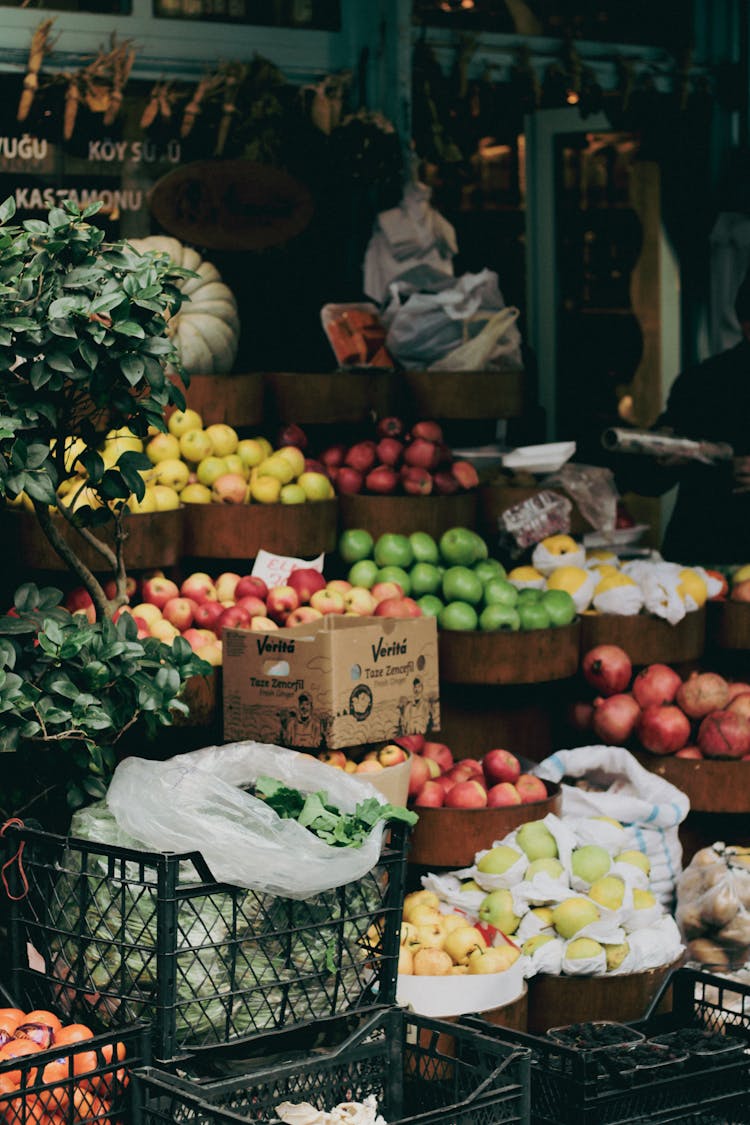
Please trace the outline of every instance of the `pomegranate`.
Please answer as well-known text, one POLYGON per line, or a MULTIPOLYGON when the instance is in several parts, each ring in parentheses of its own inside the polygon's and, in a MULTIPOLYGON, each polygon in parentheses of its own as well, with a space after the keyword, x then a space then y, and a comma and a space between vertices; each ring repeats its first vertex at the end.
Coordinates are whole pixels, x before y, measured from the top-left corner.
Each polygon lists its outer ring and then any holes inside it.
POLYGON ((599 697, 593 703, 592 730, 606 744, 618 746, 625 745, 632 734, 640 715, 640 707, 630 693, 619 693, 605 698, 599 697))
POLYGON ((664 705, 650 705, 643 710, 636 723, 636 732, 643 746, 652 753, 661 754, 672 754, 686 746, 691 732, 690 722, 686 715, 676 706, 668 704, 664 705))
POLYGON ((592 704, 588 702, 579 700, 568 705, 567 712, 567 721, 569 726, 574 730, 580 733, 584 733, 591 730, 594 709, 592 704))
POLYGON ((691 759, 703 759, 703 755, 699 747, 695 745, 688 745, 677 751, 675 755, 676 758, 691 759))
POLYGON ((678 688, 675 698, 675 702, 691 720, 702 718, 712 711, 724 709, 729 699, 728 684, 722 676, 712 672, 699 673, 694 671, 678 688))
POLYGON ((636 676, 633 682, 632 692, 637 701, 642 708, 672 703, 682 682, 678 674, 670 666, 659 663, 654 663, 643 668, 636 676))
POLYGON ((750 693, 750 684, 739 681, 728 683, 728 687, 729 703, 738 695, 746 693, 750 693))
POLYGON ((713 711, 702 720, 698 733, 698 745, 705 756, 711 758, 720 758, 739 759, 750 753, 750 721, 733 711, 713 711))
POLYGON ((736 695, 726 706, 726 710, 740 715, 744 718, 750 720, 750 691, 736 695))
POLYGON ((582 660, 582 670, 587 683, 603 696, 611 696, 625 691, 629 684, 632 673, 632 663, 627 653, 618 645, 603 644, 594 647, 585 654, 582 660))

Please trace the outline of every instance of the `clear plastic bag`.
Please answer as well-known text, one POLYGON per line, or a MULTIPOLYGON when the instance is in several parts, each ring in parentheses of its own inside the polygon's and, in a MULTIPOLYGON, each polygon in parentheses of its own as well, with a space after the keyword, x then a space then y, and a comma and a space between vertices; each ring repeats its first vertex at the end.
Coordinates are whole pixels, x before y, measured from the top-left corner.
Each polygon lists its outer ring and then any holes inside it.
POLYGON ((676 919, 685 938, 690 959, 722 970, 738 968, 750 962, 750 849, 726 847, 722 842, 698 851, 682 874, 678 883, 676 919))
POLYGON ((271 776, 305 793, 325 790, 332 805, 344 812, 353 812, 359 802, 373 796, 386 803, 372 786, 295 751, 267 744, 237 742, 180 755, 163 762, 128 757, 118 765, 107 793, 107 804, 121 830, 157 851, 202 852, 215 880, 299 900, 360 879, 379 862, 384 824, 377 824, 361 847, 338 847, 327 844, 293 819, 282 819, 268 804, 243 790, 262 775, 271 776))
POLYGON ((545 478, 542 483, 545 488, 560 488, 574 501, 583 517, 596 531, 611 531, 615 527, 618 493, 612 472, 604 467, 568 463, 553 474, 545 478))

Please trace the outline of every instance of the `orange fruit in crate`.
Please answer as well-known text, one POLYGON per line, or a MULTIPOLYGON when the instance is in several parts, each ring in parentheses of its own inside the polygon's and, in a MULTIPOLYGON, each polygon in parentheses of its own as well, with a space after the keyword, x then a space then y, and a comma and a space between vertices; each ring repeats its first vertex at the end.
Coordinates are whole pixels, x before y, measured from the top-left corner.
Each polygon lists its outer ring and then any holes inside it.
POLYGON ((3 1029, 13 1034, 17 1026, 21 1023, 25 1022, 26 1016, 22 1010, 14 1008, 2 1008, 0 1011, 0 1029, 3 1029))
POLYGON ((55 1035, 53 1042, 53 1046, 77 1044, 87 1039, 93 1038, 93 1031, 85 1025, 81 1024, 69 1024, 62 1027, 55 1035))
POLYGON ((99 1125, 112 1125, 109 1115, 111 1111, 110 1103, 90 1091, 78 1088, 73 1092, 73 1122, 92 1121, 99 1125))
POLYGON ((4 1113, 3 1122, 7 1125, 55 1125, 65 1119, 56 1114, 50 1114, 44 1104, 36 1094, 24 1094, 13 1097, 6 1103, 0 1103, 4 1113))
MULTIPOLYGON (((129 1084, 129 1074, 126 1068, 122 1067, 116 1070, 112 1069, 103 1074, 95 1075, 89 1080, 90 1084, 101 1097, 112 1099, 117 1089, 122 1090, 129 1084)), ((112 1062, 123 1061, 126 1057, 127 1052, 124 1044, 118 1041, 115 1045, 107 1044, 100 1049, 104 1062, 111 1066, 112 1062)))
MULTIPOLYGON (((13 1059, 20 1058, 33 1054, 39 1053, 42 1049, 39 1045, 30 1040, 14 1040, 5 1044, 0 1050, 0 1065, 13 1059)), ((22 1072, 20 1068, 7 1071, 1 1076, 14 1083, 15 1087, 19 1086, 21 1082, 22 1072)))
POLYGON ((39 1099, 50 1114, 66 1114, 69 1108, 74 1081, 74 1076, 69 1058, 62 1058, 46 1064, 38 1080, 45 1083, 49 1088, 39 1092, 39 1099))

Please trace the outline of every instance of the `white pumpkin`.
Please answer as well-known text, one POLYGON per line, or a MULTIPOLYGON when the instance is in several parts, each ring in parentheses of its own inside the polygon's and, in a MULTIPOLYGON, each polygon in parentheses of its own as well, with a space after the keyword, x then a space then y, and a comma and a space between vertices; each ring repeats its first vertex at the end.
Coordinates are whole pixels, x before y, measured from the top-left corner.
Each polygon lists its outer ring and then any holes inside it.
POLYGON ((188 374, 210 374, 231 372, 238 348, 240 328, 237 303, 230 289, 222 280, 216 267, 204 260, 196 250, 171 237, 163 236, 153 236, 130 241, 130 245, 139 252, 165 252, 175 264, 195 272, 198 276, 178 282, 178 287, 189 298, 169 321, 168 332, 175 343, 183 366, 188 374))

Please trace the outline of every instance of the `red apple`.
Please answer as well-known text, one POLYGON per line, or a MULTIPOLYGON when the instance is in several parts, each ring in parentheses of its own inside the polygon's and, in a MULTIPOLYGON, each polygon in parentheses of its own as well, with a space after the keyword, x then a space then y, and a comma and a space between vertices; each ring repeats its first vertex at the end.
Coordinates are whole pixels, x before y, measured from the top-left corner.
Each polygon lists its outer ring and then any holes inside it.
POLYGON ((268 611, 265 601, 253 595, 247 595, 237 600, 235 604, 240 606, 246 610, 251 618, 257 616, 267 616, 268 611))
POLYGON ((411 436, 412 440, 417 438, 424 439, 430 442, 439 444, 443 442, 443 432, 441 426, 435 421, 422 420, 414 424, 411 428, 411 436))
POLYGON ((377 759, 383 767, 393 766, 405 762, 408 757, 407 753, 399 746, 393 743, 389 743, 378 751, 377 755, 377 759))
MULTIPOLYGON (((444 798, 456 783, 452 777, 448 774, 437 774, 439 775, 433 779, 437 782, 437 784, 441 786, 444 798)), ((431 763, 436 767, 438 763, 431 763)))
POLYGON ((221 637, 224 629, 228 628, 249 629, 251 622, 250 616, 245 609, 237 605, 234 605, 223 610, 214 628, 217 637, 221 637))
POLYGON ((267 612, 270 617, 276 619, 291 612, 299 607, 299 598, 296 591, 290 585, 279 585, 271 588, 268 592, 266 603, 267 612))
POLYGON ((394 740, 398 745, 414 754, 421 754, 424 746, 425 740, 423 735, 418 734, 400 736, 394 740))
POLYGON ((398 465, 404 450, 404 446, 402 442, 392 437, 383 437, 377 444, 376 449, 377 459, 381 464, 392 467, 398 465))
POLYGON ((207 601, 202 603, 197 604, 194 613, 194 625, 203 629, 209 629, 213 631, 219 618, 223 615, 224 609, 217 601, 207 601))
POLYGON ((428 762, 420 757, 412 757, 408 793, 410 797, 416 797, 427 781, 431 780, 431 774, 428 762))
POLYGON ((350 495, 359 493, 362 489, 364 483, 364 479, 361 472, 349 466, 342 466, 336 470, 335 483, 337 491, 341 494, 350 495))
POLYGON ((402 587, 396 582, 377 582, 370 590, 377 603, 386 599, 397 598, 402 598, 404 594, 402 587))
POLYGON ((294 627, 298 625, 308 624, 314 621, 322 619, 323 615, 320 611, 308 605, 309 606, 302 606, 288 614, 285 623, 287 627, 294 627))
POLYGON ((432 471, 436 469, 440 460, 440 448, 433 442, 417 437, 408 444, 404 451, 404 461, 407 465, 420 467, 432 471))
POLYGON ((277 440, 277 447, 290 446, 294 446, 302 450, 307 449, 308 440, 307 436, 302 428, 294 422, 286 424, 279 429, 277 440))
POLYGON ((169 599, 162 608, 163 617, 182 632, 189 628, 193 622, 197 604, 188 598, 178 596, 169 599))
POLYGON ((435 808, 443 806, 444 798, 442 786, 435 781, 428 780, 422 787, 414 803, 415 807, 431 807, 435 808))
MULTIPOLYGON (((208 643, 206 636, 206 630, 190 627, 182 632, 183 638, 187 641, 194 652, 208 643)), ((212 639, 215 640, 215 638, 212 633, 212 639)))
POLYGON ((313 568, 296 568, 292 570, 287 579, 287 584, 293 588, 297 593, 300 605, 309 603, 312 594, 326 587, 326 581, 321 572, 313 568))
POLYGON ((365 486, 369 491, 384 495, 392 494, 398 486, 399 478, 396 472, 391 467, 384 465, 379 465, 367 473, 365 480, 365 486))
POLYGON ((629 656, 620 646, 609 644, 600 644, 586 652, 582 659, 582 671, 587 683, 603 696, 609 696, 625 692, 630 682, 632 671, 632 664, 629 656))
POLYGON ((644 709, 653 706, 672 703, 682 682, 680 677, 670 666, 660 663, 653 663, 640 670, 633 680, 632 693, 639 705, 644 709))
POLYGON ((342 769, 346 766, 347 759, 345 754, 339 750, 323 750, 318 755, 318 759, 325 764, 342 769))
POLYGON ((410 495, 428 495, 432 493, 433 487, 433 478, 430 472, 425 469, 414 466, 404 466, 401 471, 400 476, 402 485, 405 492, 410 495))
POLYGON ((179 596, 181 592, 187 597, 192 597, 189 591, 181 590, 173 581, 162 576, 157 576, 146 581, 143 586, 143 601, 156 606, 162 610, 168 601, 179 596))
POLYGON ((259 577, 251 575, 246 575, 241 578, 235 589, 235 601, 251 595, 259 598, 265 600, 268 592, 268 588, 264 580, 259 577))
POLYGON ((455 783, 445 796, 444 806, 451 808, 481 808, 486 806, 488 802, 488 794, 484 787, 476 780, 469 780, 455 783))
POLYGON ((349 448, 344 458, 344 463, 364 474, 368 473, 374 466, 377 458, 375 441, 367 440, 357 443, 349 448))
POLYGON ((657 754, 672 754, 686 746, 690 737, 691 730, 689 718, 675 704, 649 705, 641 713, 636 724, 636 733, 642 744, 647 750, 657 754))
POLYGON ((341 615, 345 614, 345 604, 343 594, 334 589, 323 588, 315 592, 311 598, 310 605, 325 616, 330 614, 341 615))
MULTIPOLYGON (((137 588, 137 583, 135 578, 127 575, 125 586, 126 597, 130 599, 135 595, 137 588)), ((114 599, 117 595, 117 584, 115 580, 110 580, 105 583, 103 587, 106 597, 110 600, 114 599)))
POLYGON ((434 490, 438 495, 453 495, 458 493, 460 489, 460 485, 456 479, 451 473, 443 471, 434 472, 433 480, 434 490))
POLYGON ((64 606, 71 614, 80 613, 85 614, 89 623, 93 624, 96 620, 96 613, 93 601, 89 593, 82 587, 77 587, 68 594, 64 601, 64 606))
POLYGON ((344 463, 344 459, 347 451, 347 446, 341 443, 329 447, 321 453, 319 459, 327 469, 339 468, 344 463))
POLYGON ((469 765, 462 761, 455 763, 445 776, 449 777, 455 783, 476 779, 484 786, 483 778, 469 765))
POLYGON ((475 468, 470 462, 463 460, 457 460, 452 463, 450 471, 452 475, 458 482, 463 489, 467 491, 477 487, 479 483, 479 479, 478 474, 475 468))
POLYGON ((373 612, 373 616, 381 616, 399 618, 413 618, 422 616, 422 611, 417 602, 410 598, 401 596, 403 597, 388 598, 378 602, 373 612))
POLYGON ((515 783, 521 772, 521 766, 518 758, 506 749, 497 748, 489 750, 484 756, 481 765, 488 788, 503 782, 515 783))
MULTIPOLYGON (((187 597, 199 604, 208 601, 219 601, 214 582, 208 574, 201 572, 195 572, 187 577, 180 586, 179 592, 182 596, 187 597)), ((235 592, 235 598, 241 596, 236 587, 235 592)), ((145 596, 145 584, 144 587, 144 600, 148 600, 145 596)))
POLYGON ((218 576, 215 582, 215 586, 218 602, 232 602, 236 600, 236 587, 240 580, 241 575, 231 572, 224 572, 218 576))
MULTIPOLYGON (((257 632, 270 632, 278 630, 279 626, 277 623, 266 616, 253 616, 250 622, 250 630, 257 632)), ((288 620, 287 615, 284 615, 283 620, 288 620)))
POLYGON ((451 750, 446 744, 430 741, 425 741, 422 753, 424 758, 431 759, 437 762, 440 767, 442 773, 446 773, 451 769, 454 764, 454 758, 451 750))
POLYGON ((405 429, 403 421, 397 417, 387 417, 379 420, 376 427, 376 431, 379 438, 389 437, 390 438, 398 438, 403 434, 405 429))
MULTIPOLYGON (((433 759, 429 758, 422 759, 427 762, 430 776, 432 780, 440 778, 442 773, 441 768, 439 763, 433 759)), ((451 785, 452 783, 452 779, 448 779, 451 785)))
POLYGON ((310 458, 304 458, 304 472, 313 472, 327 475, 328 470, 322 462, 316 459, 310 458))
POLYGON ((539 801, 546 800, 548 795, 546 787, 543 781, 539 778, 532 774, 522 773, 515 784, 515 786, 520 796, 522 804, 535 803, 539 801))
POLYGON ((503 807, 513 805, 517 805, 522 803, 521 795, 514 784, 510 782, 501 782, 488 789, 487 796, 487 807, 503 807))

